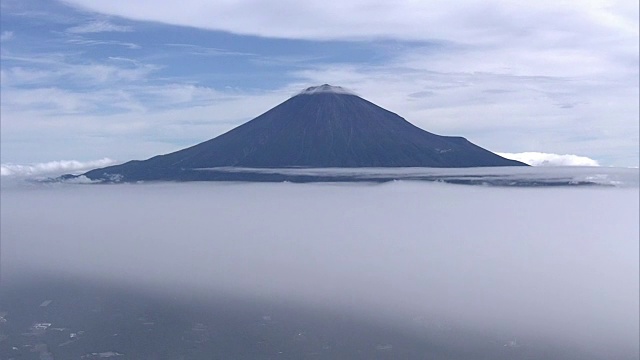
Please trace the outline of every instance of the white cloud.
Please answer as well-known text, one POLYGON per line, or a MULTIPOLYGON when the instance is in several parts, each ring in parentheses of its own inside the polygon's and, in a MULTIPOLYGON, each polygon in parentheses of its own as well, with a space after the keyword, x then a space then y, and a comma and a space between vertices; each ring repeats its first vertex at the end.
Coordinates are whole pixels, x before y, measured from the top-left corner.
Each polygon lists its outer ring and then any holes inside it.
POLYGON ((66 32, 79 34, 84 33, 112 32, 132 32, 132 27, 128 26, 117 25, 107 21, 103 20, 97 20, 91 22, 76 26, 68 28, 66 32))
POLYGON ((152 73, 158 71, 161 67, 155 64, 135 62, 124 62, 119 59, 108 58, 109 61, 101 62, 94 61, 78 63, 64 54, 40 54, 36 59, 28 56, 3 56, 4 61, 20 64, 19 66, 3 65, 3 89, 12 86, 18 87, 28 84, 31 89, 35 84, 41 88, 59 84, 67 86, 84 85, 96 86, 121 82, 131 82, 145 79, 152 73))
POLYGON ((49 162, 24 165, 14 164, 4 164, 0 165, 0 176, 31 176, 50 175, 61 174, 67 172, 83 172, 92 169, 112 165, 117 162, 108 158, 102 158, 104 159, 83 162, 74 160, 69 160, 53 161, 49 162))
POLYGON ((537 152, 524 152, 522 153, 496 153, 499 155, 506 158, 523 162, 533 166, 600 166, 597 161, 587 157, 570 154, 561 155, 557 154, 537 152))
POLYGON ((63 181, 64 183, 75 184, 92 184, 99 183, 99 181, 95 181, 90 179, 83 175, 72 178, 66 179, 63 181))
POLYGON ((205 0, 186 0, 177 4, 169 0, 151 2, 119 0, 105 2, 100 0, 66 0, 67 3, 103 13, 139 20, 144 20, 245 34, 273 37, 307 39, 349 39, 386 37, 417 40, 444 39, 467 43, 470 38, 485 43, 499 43, 512 36, 523 37, 545 35, 548 40, 571 40, 576 30, 584 30, 586 26, 596 25, 627 34, 638 35, 637 20, 627 12, 635 8, 632 1, 613 1, 600 0, 577 2, 540 1, 523 3, 504 0, 483 1, 467 0, 453 2, 441 1, 418 2, 410 0, 372 3, 367 0, 308 2, 291 0, 263 3, 252 1, 236 1, 212 2, 205 0))
POLYGON ((14 32, 12 31, 3 31, 0 35, 0 41, 8 41, 14 38, 14 32))
POLYGON ((602 0, 575 2, 540 1, 516 3, 504 0, 477 1, 473 0, 420 2, 407 0, 372 4, 366 0, 338 1, 324 1, 321 6, 313 2, 297 1, 282 1, 260 4, 253 1, 210 2, 205 0, 185 0, 178 7, 172 1, 149 2, 82 0, 65 0, 70 4, 103 13, 138 20, 144 20, 265 37, 323 40, 395 39, 424 41, 438 45, 428 48, 426 52, 396 51, 406 64, 429 71, 487 72, 523 76, 618 76, 625 83, 637 83, 638 43, 638 18, 629 14, 638 14, 638 2, 631 0, 614 1, 602 0))

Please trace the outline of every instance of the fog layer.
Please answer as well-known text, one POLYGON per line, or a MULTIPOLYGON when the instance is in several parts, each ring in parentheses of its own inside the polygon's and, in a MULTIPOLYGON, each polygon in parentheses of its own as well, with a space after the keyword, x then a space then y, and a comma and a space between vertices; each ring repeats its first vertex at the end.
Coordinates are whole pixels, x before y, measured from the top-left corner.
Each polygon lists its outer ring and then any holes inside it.
POLYGON ((638 252, 638 188, 612 188, 510 189, 414 182, 397 182, 379 185, 202 183, 131 185, 39 185, 2 189, 2 281, 10 282, 45 273, 130 284, 179 297, 221 293, 260 299, 283 300, 312 307, 338 309, 388 322, 390 326, 402 326, 404 320, 436 317, 480 331, 505 334, 521 343, 548 341, 577 348, 604 358, 638 358, 638 252))

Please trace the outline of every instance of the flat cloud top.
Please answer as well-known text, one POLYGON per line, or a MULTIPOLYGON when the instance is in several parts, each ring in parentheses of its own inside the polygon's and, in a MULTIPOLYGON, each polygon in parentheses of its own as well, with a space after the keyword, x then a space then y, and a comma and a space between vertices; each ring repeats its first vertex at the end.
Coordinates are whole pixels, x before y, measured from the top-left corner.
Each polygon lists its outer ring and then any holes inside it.
MULTIPOLYGON (((352 314, 389 318, 389 324, 411 331, 407 323, 413 319, 435 315, 490 334, 496 332, 525 345, 524 351, 540 348, 542 339, 578 349, 587 356, 562 359, 638 359, 638 188, 588 188, 559 190, 468 187, 433 183, 395 182, 384 185, 214 184, 209 183, 102 186, 33 186, 2 191, 2 222, 3 280, 20 281, 26 273, 61 275, 70 280, 77 276, 99 284, 116 282, 159 291, 196 305, 201 294, 233 294, 250 299, 280 299, 286 304, 343 309, 352 314)), ((435 335, 434 349, 445 340, 435 335)), ((458 346, 475 345, 451 341, 458 346)), ((506 356, 502 348, 497 357, 506 356)))
POLYGON ((558 154, 538 152, 523 152, 521 153, 496 153, 499 155, 508 159, 520 161, 532 166, 599 166, 599 163, 595 160, 588 157, 570 154, 558 154))

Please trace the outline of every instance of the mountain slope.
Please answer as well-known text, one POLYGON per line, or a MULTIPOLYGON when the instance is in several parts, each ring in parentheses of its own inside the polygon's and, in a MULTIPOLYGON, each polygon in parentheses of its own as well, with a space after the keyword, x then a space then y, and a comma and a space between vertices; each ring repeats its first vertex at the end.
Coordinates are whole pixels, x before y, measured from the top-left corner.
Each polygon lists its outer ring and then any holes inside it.
POLYGON ((136 161, 91 171, 84 175, 92 179, 118 179, 126 181, 151 180, 186 180, 185 173, 194 169, 225 167, 277 168, 284 167, 468 167, 491 166, 525 166, 525 164, 503 158, 460 137, 439 136, 420 129, 397 115, 338 87, 323 85, 310 88, 293 97, 254 119, 215 138, 188 148, 142 161, 136 161))

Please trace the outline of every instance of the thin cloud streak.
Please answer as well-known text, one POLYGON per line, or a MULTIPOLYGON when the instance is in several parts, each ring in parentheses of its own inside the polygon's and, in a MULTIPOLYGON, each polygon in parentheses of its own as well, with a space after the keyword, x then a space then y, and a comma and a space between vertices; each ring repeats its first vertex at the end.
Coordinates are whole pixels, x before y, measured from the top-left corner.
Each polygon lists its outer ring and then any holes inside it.
POLYGON ((134 30, 131 26, 127 26, 117 25, 105 20, 96 20, 91 22, 71 27, 66 30, 68 33, 79 34, 89 33, 110 32, 130 32, 134 30))
POLYGON ((185 52, 191 54, 195 55, 210 56, 257 56, 253 53, 243 52, 230 51, 225 49, 206 47, 201 46, 192 44, 186 44, 168 43, 164 45, 166 46, 186 50, 185 52))
POLYGON ((131 49, 139 49, 142 47, 137 44, 129 42, 124 42, 112 40, 97 40, 77 37, 75 38, 71 38, 66 41, 71 44, 90 46, 114 45, 118 46, 122 46, 131 49))

